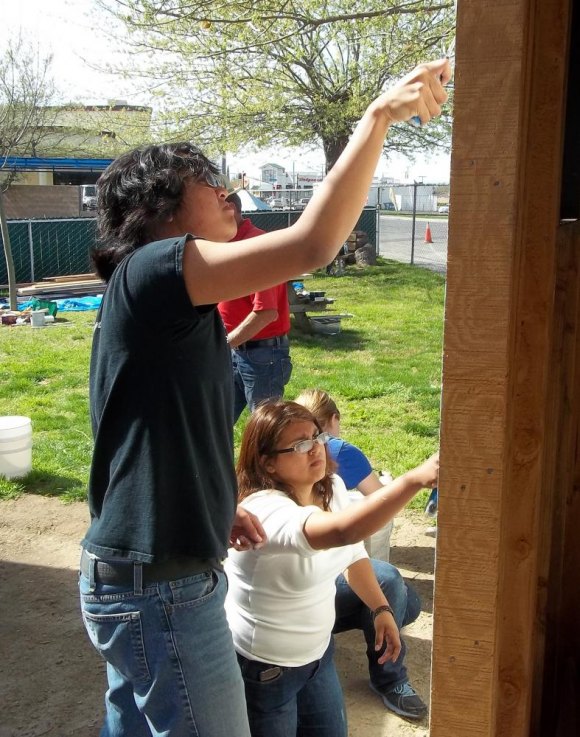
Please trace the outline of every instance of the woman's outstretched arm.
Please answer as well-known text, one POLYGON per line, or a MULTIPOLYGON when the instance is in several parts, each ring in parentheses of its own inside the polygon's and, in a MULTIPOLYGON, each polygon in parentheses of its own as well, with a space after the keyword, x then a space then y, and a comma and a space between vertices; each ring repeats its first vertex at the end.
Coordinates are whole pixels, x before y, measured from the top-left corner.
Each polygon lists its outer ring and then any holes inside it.
POLYGON ((437 482, 439 463, 439 456, 437 452, 423 463, 366 497, 358 503, 338 512, 321 512, 310 515, 304 525, 304 534, 313 549, 327 549, 361 541, 381 528, 395 516, 420 489, 434 487, 437 482))
POLYGON ((186 287, 193 304, 207 304, 239 297, 283 282, 299 274, 328 264, 352 230, 364 205, 389 127, 392 123, 406 121, 417 114, 424 124, 441 112, 440 106, 448 98, 444 86, 451 76, 449 60, 443 59, 420 65, 371 103, 362 117, 342 154, 319 188, 315 192, 298 221, 290 227, 234 243, 220 243, 198 239, 187 243, 183 265, 186 287))

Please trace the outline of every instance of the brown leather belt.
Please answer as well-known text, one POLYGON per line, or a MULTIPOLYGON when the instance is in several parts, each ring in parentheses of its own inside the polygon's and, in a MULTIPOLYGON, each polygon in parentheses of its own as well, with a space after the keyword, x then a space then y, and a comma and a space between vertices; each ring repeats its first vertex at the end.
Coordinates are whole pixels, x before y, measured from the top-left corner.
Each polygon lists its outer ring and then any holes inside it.
MULTIPOLYGON (((204 559, 192 557, 182 557, 159 563, 142 563, 142 581, 144 586, 163 581, 170 581, 208 571, 216 567, 221 568, 220 562, 215 559, 204 559)), ((132 584, 134 580, 135 561, 120 561, 109 559, 105 560, 93 557, 83 549, 81 556, 80 567, 81 573, 89 579, 92 562, 94 561, 94 581, 107 585, 119 585, 132 584)))

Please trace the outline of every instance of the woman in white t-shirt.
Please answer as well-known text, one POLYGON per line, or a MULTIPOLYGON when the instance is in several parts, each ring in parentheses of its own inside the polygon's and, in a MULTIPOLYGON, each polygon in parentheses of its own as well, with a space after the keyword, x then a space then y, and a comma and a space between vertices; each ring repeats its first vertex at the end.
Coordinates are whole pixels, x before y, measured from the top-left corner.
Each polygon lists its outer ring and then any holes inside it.
POLYGON ((343 697, 332 658, 332 630, 335 619, 334 601, 336 575, 343 573, 352 589, 372 611, 376 635, 375 648, 381 652, 379 663, 398 659, 401 643, 391 608, 374 575, 362 541, 400 510, 418 489, 436 484, 438 464, 437 455, 395 480, 388 490, 382 489, 366 497, 361 504, 351 505, 343 482, 331 473, 336 469, 325 448, 329 436, 323 432, 311 412, 293 402, 274 402, 261 405, 252 415, 244 433, 237 469, 241 505, 258 517, 268 537, 260 549, 243 551, 231 550, 226 565, 229 582, 226 610, 244 680, 252 737, 347 737, 343 697))

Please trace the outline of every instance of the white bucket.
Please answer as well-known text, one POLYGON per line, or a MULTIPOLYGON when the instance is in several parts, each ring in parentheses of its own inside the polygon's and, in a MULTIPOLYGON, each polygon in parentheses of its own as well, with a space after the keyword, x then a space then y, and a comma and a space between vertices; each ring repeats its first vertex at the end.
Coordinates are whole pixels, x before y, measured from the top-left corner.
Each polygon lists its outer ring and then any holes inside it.
POLYGON ((10 479, 24 476, 30 472, 32 467, 32 427, 30 418, 22 416, 1 416, 0 421, 0 475, 10 479))
POLYGON ((34 328, 45 327, 45 313, 41 311, 32 311, 30 315, 31 326, 34 328))

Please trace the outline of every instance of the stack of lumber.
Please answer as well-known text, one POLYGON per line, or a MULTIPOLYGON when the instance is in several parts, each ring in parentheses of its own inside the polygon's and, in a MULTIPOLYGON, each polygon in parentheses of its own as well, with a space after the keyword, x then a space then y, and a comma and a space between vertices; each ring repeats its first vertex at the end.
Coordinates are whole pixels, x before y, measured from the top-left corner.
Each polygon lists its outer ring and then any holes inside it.
POLYGON ((42 281, 20 286, 17 290, 17 295, 20 297, 30 298, 35 297, 39 298, 43 297, 53 299, 60 299, 70 297, 93 295, 102 294, 105 289, 105 282, 100 279, 93 274, 80 274, 76 275, 48 277, 42 281))

